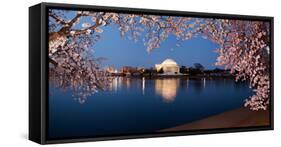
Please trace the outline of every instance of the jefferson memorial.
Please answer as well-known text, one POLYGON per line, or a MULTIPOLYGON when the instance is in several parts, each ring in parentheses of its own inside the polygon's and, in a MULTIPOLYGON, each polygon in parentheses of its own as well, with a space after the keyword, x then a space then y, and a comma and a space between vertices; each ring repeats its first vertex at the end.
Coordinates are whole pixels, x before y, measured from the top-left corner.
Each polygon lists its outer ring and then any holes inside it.
POLYGON ((155 64, 155 67, 158 73, 161 69, 163 70, 163 74, 166 74, 170 75, 179 74, 180 67, 179 69, 179 67, 175 61, 171 59, 167 59, 165 60, 160 64, 155 64))

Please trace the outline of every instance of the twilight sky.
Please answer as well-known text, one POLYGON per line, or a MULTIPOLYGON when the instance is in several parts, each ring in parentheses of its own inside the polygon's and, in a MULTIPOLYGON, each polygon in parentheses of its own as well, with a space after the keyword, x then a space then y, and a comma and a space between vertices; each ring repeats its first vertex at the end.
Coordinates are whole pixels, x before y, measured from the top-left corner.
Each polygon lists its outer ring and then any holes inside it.
POLYGON ((108 25, 110 26, 103 27, 103 32, 101 35, 102 38, 93 46, 95 55, 97 57, 104 57, 108 59, 102 62, 104 66, 112 66, 116 68, 119 68, 123 66, 128 66, 145 67, 147 68, 152 67, 156 64, 161 62, 168 58, 175 60, 180 66, 183 65, 189 67, 196 63, 200 63, 207 69, 212 69, 216 68, 214 65, 217 55, 214 51, 218 46, 209 40, 198 37, 181 43, 179 47, 176 46, 177 41, 175 37, 172 35, 165 41, 161 44, 159 48, 154 49, 152 52, 148 53, 146 50, 146 46, 144 46, 142 41, 135 42, 124 37, 124 38, 120 37, 120 33, 117 27, 113 25, 108 25))
MULTIPOLYGON (((93 46, 94 52, 94 57, 103 57, 107 59, 102 62, 102 66, 112 66, 119 69, 124 66, 144 67, 148 68, 160 63, 166 59, 170 58, 176 61, 180 67, 183 65, 189 67, 196 63, 200 63, 207 69, 213 69, 217 67, 214 64, 218 55, 214 51, 218 46, 214 43, 207 39, 204 39, 200 36, 180 43, 180 47, 176 46, 177 42, 176 38, 171 34, 162 44, 161 42, 160 48, 155 49, 149 53, 147 52, 142 40, 136 42, 127 38, 122 38, 118 29, 114 24, 112 24, 105 26, 101 27, 103 31, 100 35, 101 35, 101 39, 93 46)), ((85 17, 74 27, 77 29, 81 28, 81 24, 85 22, 92 22, 90 17, 85 17)), ((76 11, 71 11, 64 15, 68 18, 74 18, 76 11)))

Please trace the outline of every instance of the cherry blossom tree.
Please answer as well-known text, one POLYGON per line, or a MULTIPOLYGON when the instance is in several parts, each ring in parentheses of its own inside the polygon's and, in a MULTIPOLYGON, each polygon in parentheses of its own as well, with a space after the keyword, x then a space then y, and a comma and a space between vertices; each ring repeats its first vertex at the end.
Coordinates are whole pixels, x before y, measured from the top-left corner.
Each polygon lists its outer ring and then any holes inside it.
POLYGON ((249 106, 253 110, 267 109, 270 101, 269 96, 270 98, 270 67, 269 63, 270 55, 270 35, 269 26, 269 22, 255 21, 229 20, 231 21, 225 22, 225 28, 222 29, 228 31, 224 36, 221 44, 220 45, 220 49, 218 49, 219 56, 217 59, 217 65, 223 65, 227 68, 231 69, 231 73, 234 73, 236 76, 236 80, 249 80, 250 88, 252 88, 255 94, 246 100, 245 106, 249 106))
POLYGON ((78 12, 76 16, 70 20, 63 19, 64 17, 63 12, 59 11, 58 10, 56 14, 54 11, 49 11, 49 17, 50 21, 49 28, 49 76, 50 82, 62 88, 70 88, 74 91, 73 96, 79 100, 79 102, 83 103, 87 97, 99 90, 105 90, 109 86, 110 80, 107 76, 107 73, 100 68, 98 63, 102 60, 99 58, 95 58, 89 49, 100 37, 99 34, 92 34, 92 30, 95 30, 95 32, 101 33, 101 30, 97 27, 103 25, 100 21, 91 26, 88 24, 83 24, 82 29, 76 30, 71 28, 79 22, 80 17, 85 16, 90 13, 78 12))
POLYGON ((173 35, 177 38, 178 42, 176 46, 180 46, 180 42, 188 40, 194 37, 200 37, 207 38, 221 46, 217 49, 218 55, 216 65, 222 65, 236 75, 236 80, 248 80, 250 87, 254 90, 255 94, 245 101, 245 106, 249 106, 251 110, 267 109, 269 102, 270 79, 269 78, 269 43, 270 45, 269 23, 260 21, 232 20, 222 19, 202 18, 167 16, 152 15, 132 14, 127 14, 100 12, 76 11, 71 19, 64 15, 70 11, 49 10, 49 56, 50 80, 62 87, 72 87, 78 94, 79 99, 83 102, 87 96, 100 90, 104 90, 108 87, 110 80, 106 72, 99 67, 100 59, 93 56, 93 46, 101 36, 102 28, 110 24, 116 25, 119 29, 120 35, 136 41, 142 40, 148 51, 152 53, 153 49, 159 48, 162 42, 166 40, 168 36, 173 35), (86 21, 81 22, 82 18, 91 18, 86 21))

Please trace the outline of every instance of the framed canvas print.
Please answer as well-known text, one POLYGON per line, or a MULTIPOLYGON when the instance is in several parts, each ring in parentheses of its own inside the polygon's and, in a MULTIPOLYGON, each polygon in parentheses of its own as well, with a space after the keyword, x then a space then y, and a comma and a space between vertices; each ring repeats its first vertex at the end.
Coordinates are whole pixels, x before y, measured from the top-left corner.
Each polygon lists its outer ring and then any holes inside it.
POLYGON ((127 8, 95 6, 64 4, 42 3, 29 8, 29 135, 29 139, 41 144, 118 139, 216 133, 267 130, 273 130, 273 17, 250 16, 159 10, 127 8))

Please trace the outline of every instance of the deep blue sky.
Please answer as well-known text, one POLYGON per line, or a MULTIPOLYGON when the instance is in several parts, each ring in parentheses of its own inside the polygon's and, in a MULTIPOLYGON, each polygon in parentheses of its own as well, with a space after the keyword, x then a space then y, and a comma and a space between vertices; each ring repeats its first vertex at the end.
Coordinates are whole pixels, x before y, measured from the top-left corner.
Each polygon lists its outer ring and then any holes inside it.
MULTIPOLYGON (((161 62, 168 58, 175 60, 180 66, 183 65, 189 67, 196 63, 200 63, 207 69, 212 69, 216 68, 214 64, 218 55, 214 51, 218 46, 214 43, 207 39, 204 39, 201 37, 194 38, 183 42, 181 42, 181 46, 177 47, 176 45, 177 41, 175 37, 171 34, 160 46, 160 48, 155 49, 149 53, 146 50, 147 47, 143 45, 142 39, 136 42, 127 38, 122 38, 118 29, 114 24, 112 24, 102 27, 103 31, 100 35, 101 35, 101 39, 93 46, 94 52, 95 57, 104 57, 107 59, 102 62, 102 66, 112 66, 119 69, 120 67, 125 66, 145 67, 147 68, 152 67, 156 64, 161 62)), ((86 21, 88 22, 92 22, 89 17, 84 17, 81 21, 81 23, 76 25, 75 28, 81 28, 81 24, 86 21)), ((66 13, 66 17, 70 18, 74 18, 74 12, 66 13)))
POLYGON ((125 65, 129 66, 146 67, 154 67, 155 64, 160 63, 166 59, 170 58, 176 61, 178 65, 191 66, 195 63, 201 63, 205 68, 210 69, 215 68, 214 64, 216 60, 217 55, 214 51, 218 46, 209 40, 200 37, 189 40, 181 43, 180 47, 176 46, 177 41, 175 37, 171 36, 161 44, 160 48, 157 48, 152 51, 148 53, 146 50, 146 46, 144 46, 142 41, 135 42, 126 38, 120 37, 120 33, 117 27, 111 25, 104 27, 104 31, 101 35, 103 36, 94 46, 95 56, 100 57, 104 57, 108 59, 103 62, 103 65, 119 68, 125 65))

